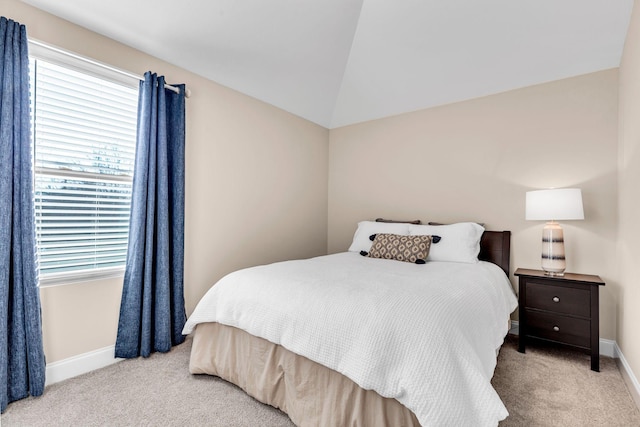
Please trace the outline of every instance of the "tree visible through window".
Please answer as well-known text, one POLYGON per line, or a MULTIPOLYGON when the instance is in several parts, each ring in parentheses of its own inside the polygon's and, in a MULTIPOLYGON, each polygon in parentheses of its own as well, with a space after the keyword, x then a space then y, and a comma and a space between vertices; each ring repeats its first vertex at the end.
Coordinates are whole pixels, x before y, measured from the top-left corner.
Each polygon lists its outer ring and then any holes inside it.
POLYGON ((137 88, 123 85, 89 74, 34 58, 31 63, 32 114, 35 145, 35 195, 38 254, 41 278, 82 274, 93 275, 123 268, 126 256, 136 133, 137 107, 137 88))

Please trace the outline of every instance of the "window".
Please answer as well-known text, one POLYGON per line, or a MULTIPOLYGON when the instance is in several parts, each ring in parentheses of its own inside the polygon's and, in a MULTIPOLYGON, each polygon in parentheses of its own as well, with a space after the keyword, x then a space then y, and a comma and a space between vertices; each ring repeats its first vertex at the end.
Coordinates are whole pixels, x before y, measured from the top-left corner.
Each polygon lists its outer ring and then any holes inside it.
POLYGON ((64 64, 68 60, 52 61, 35 57, 31 62, 32 117, 35 146, 35 192, 36 226, 41 284, 105 277, 122 273, 126 258, 136 134, 138 85, 135 80, 125 84, 80 69, 75 65, 64 64))

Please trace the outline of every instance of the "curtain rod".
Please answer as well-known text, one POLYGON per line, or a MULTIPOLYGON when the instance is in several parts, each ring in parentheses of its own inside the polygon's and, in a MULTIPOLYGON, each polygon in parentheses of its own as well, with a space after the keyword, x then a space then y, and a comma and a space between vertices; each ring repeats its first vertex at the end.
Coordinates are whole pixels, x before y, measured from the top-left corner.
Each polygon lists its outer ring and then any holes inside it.
MULTIPOLYGON (((65 50, 31 38, 27 41, 32 44, 73 58, 77 60, 83 61, 109 70, 120 74, 140 81, 145 80, 138 75, 115 67, 65 50)), ((176 93, 180 93, 180 88, 165 83, 164 87, 176 93)), ((185 98, 189 98, 191 95, 191 91, 185 87, 185 98)))

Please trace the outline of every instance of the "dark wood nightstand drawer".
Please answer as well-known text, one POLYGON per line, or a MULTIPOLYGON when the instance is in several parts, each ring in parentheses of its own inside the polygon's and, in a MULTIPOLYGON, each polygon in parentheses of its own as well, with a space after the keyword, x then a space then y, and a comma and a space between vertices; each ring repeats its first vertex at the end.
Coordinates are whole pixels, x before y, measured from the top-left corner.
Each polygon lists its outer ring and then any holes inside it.
POLYGON ((582 289, 554 286, 530 280, 526 284, 526 292, 527 294, 526 307, 566 314, 590 318, 590 289, 582 289))
POLYGON ((590 344, 590 328, 591 324, 589 320, 557 315, 549 313, 533 311, 527 312, 527 334, 531 336, 551 340, 585 348, 589 348, 590 344))

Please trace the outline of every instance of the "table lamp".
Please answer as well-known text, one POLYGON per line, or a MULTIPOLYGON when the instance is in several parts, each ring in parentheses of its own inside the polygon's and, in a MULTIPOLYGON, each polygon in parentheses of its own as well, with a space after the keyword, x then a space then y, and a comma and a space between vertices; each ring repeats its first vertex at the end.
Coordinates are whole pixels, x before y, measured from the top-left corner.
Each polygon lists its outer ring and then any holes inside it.
POLYGON ((557 220, 584 220, 584 214, 581 190, 576 188, 567 188, 565 189, 554 189, 530 191, 526 193, 526 220, 543 220, 548 221, 543 229, 542 238, 542 252, 541 259, 542 268, 548 276, 563 276, 566 266, 563 231, 557 220))

